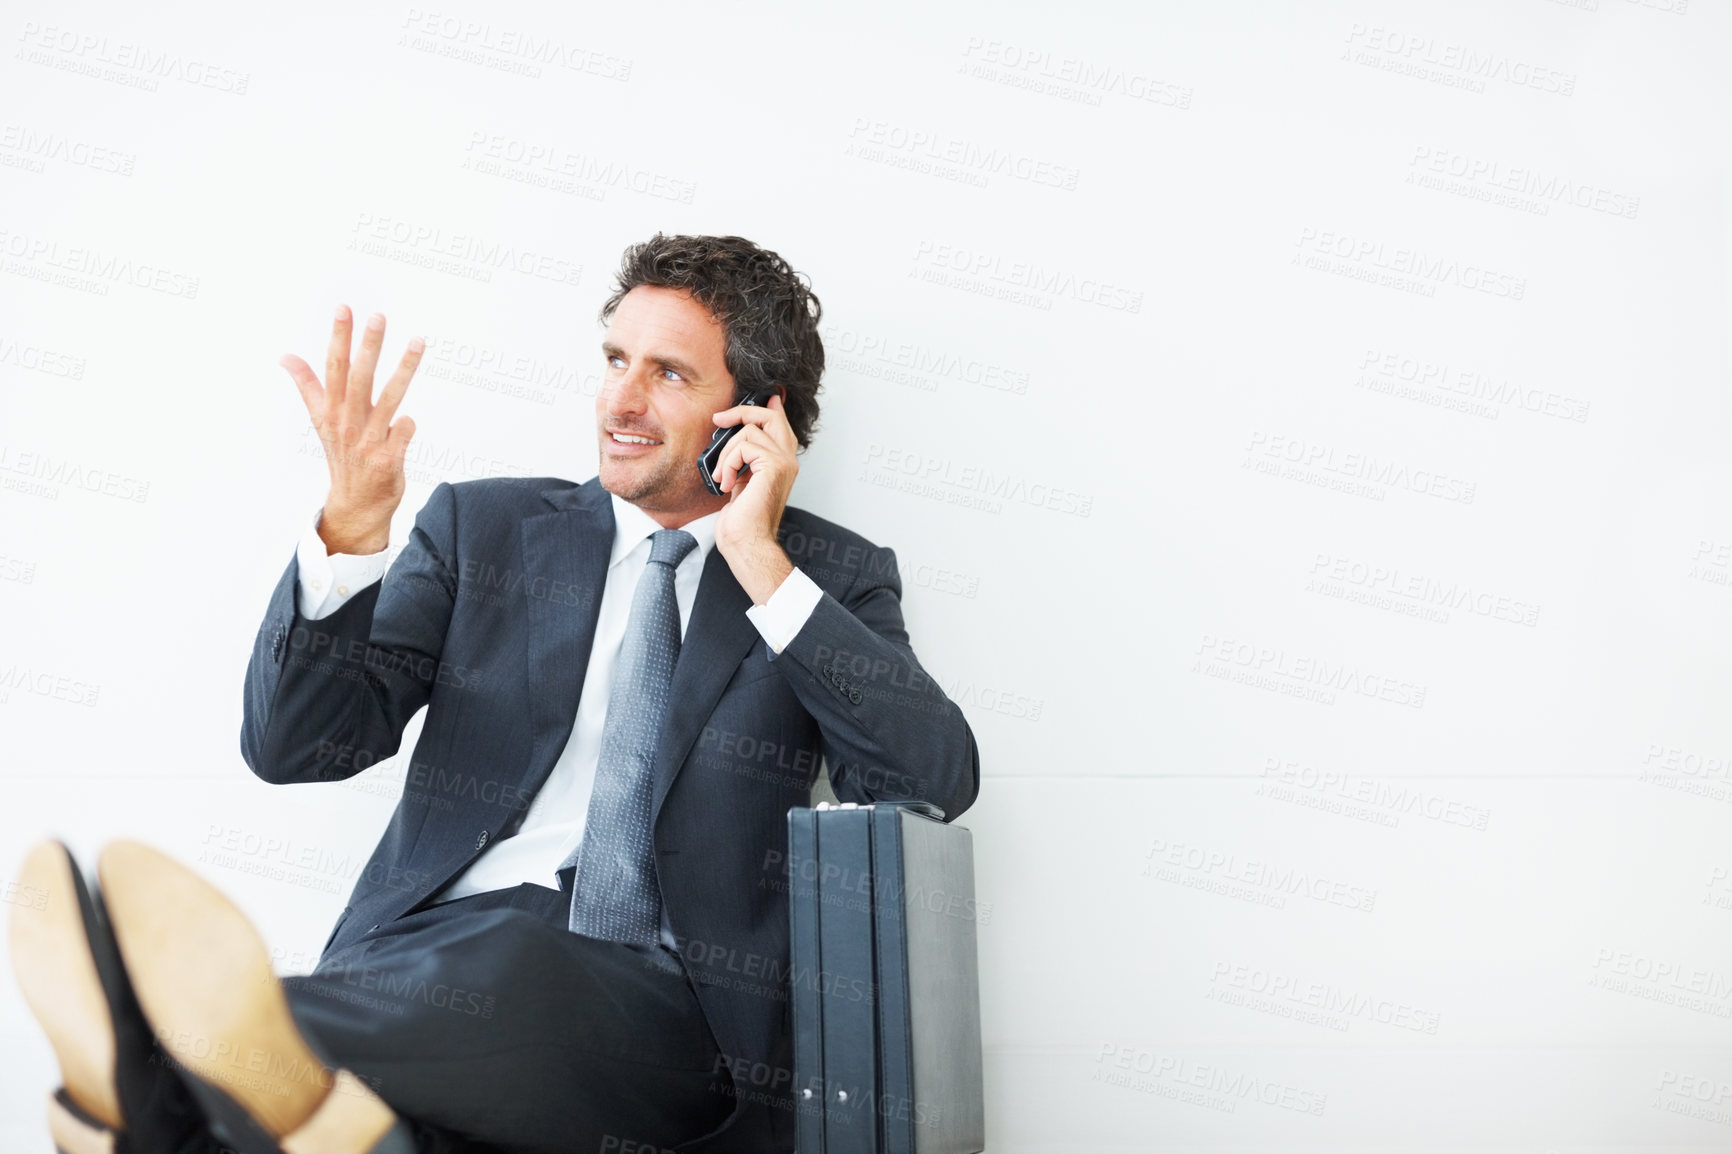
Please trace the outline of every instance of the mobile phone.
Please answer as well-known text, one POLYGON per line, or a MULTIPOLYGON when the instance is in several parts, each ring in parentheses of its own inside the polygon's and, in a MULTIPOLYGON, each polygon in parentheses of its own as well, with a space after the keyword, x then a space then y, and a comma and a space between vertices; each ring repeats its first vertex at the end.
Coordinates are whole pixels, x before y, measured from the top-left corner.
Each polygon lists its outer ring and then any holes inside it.
MULTIPOLYGON (((712 494, 723 495, 723 491, 713 475, 728 442, 745 427, 745 422, 716 429, 708 446, 698 458, 697 465, 706 487, 712 494)), ((741 405, 764 406, 778 391, 776 387, 748 392, 737 404, 741 405)), ((743 466, 737 475, 744 478, 749 472, 749 466, 743 466)))

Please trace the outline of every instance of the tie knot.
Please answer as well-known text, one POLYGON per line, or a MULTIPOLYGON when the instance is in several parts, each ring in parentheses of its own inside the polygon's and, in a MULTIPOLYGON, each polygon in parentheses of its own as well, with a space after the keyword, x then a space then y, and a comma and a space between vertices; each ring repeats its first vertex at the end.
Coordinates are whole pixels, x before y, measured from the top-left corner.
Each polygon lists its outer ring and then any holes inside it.
POLYGON ((651 563, 663 563, 672 568, 677 566, 697 545, 695 538, 687 532, 677 529, 663 529, 652 534, 652 551, 649 559, 651 563))

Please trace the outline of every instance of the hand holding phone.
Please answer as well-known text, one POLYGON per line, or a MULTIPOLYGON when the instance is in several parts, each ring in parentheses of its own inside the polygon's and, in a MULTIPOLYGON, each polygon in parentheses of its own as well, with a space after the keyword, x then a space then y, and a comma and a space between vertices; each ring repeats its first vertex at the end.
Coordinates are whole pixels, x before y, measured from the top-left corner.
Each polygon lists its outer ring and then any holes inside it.
MULTIPOLYGON (((729 441, 746 426, 742 423, 716 429, 708 446, 698 458, 697 464, 705 485, 709 492, 715 495, 725 495, 713 475, 729 441)), ((737 403, 741 405, 764 406, 778 391, 774 388, 751 391, 737 403)), ((743 465, 738 472, 736 480, 749 474, 749 466, 743 465)))

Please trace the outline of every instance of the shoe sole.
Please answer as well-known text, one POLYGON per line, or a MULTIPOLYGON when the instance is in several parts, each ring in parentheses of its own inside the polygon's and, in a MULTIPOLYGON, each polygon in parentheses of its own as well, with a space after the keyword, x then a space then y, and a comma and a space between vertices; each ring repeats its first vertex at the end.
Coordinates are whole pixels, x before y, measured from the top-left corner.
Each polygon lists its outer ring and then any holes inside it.
POLYGON ((104 849, 98 862, 98 876, 115 937, 141 1006, 164 1049, 187 1070, 241 1107, 266 1133, 279 1138, 292 1135, 318 1113, 323 1120, 341 1115, 374 1141, 395 1123, 395 1115, 350 1074, 329 1070, 299 1032, 269 958, 268 947, 241 909, 195 872, 140 842, 116 841, 104 849))
POLYGON ((89 942, 76 865, 63 844, 49 840, 30 849, 18 876, 20 892, 42 895, 27 903, 14 902, 9 918, 9 944, 14 977, 29 1008, 45 1032, 58 1061, 66 1093, 85 1113, 115 1131, 123 1124, 115 1081, 116 1044, 114 1023, 89 942))

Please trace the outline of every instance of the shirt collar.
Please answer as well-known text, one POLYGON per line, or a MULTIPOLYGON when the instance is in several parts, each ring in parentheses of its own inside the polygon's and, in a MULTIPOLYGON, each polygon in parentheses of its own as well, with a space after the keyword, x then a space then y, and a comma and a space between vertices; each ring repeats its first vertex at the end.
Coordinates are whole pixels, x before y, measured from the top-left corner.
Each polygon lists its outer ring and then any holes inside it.
MULTIPOLYGON (((609 563, 609 569, 616 565, 645 539, 663 527, 642 510, 615 494, 609 493, 615 521, 615 532, 609 563)), ((714 545, 716 520, 719 514, 719 509, 678 527, 691 534, 698 544, 693 553, 702 561, 714 545)))

